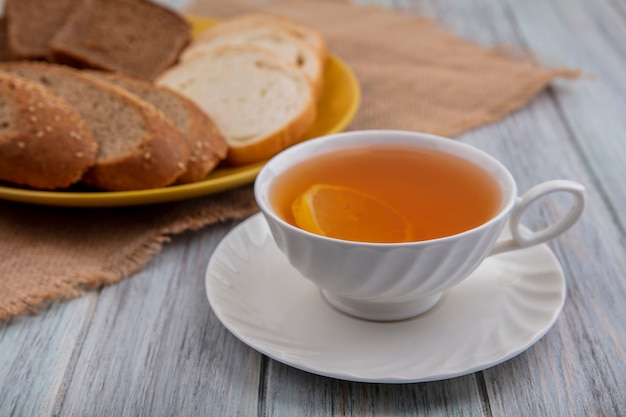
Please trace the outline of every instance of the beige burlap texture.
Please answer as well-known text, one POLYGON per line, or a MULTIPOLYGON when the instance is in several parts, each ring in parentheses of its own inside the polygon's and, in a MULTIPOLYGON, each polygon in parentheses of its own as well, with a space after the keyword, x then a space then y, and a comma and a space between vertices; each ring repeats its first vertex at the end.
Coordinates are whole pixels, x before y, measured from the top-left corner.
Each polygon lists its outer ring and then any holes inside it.
MULTIPOLYGON (((362 89, 362 104, 349 129, 385 128, 415 130, 450 136, 498 119, 522 106, 555 77, 575 75, 570 71, 546 69, 529 61, 520 61, 448 34, 428 19, 407 16, 375 7, 355 6, 339 1, 280 1, 253 5, 242 2, 200 0, 189 8, 189 14, 224 17, 252 10, 260 10, 281 14, 319 29, 326 39, 330 50, 344 60, 354 70, 362 89)), ((221 221, 246 217, 257 210, 250 185, 228 192, 181 202, 131 208, 85 209, 55 208, 0 202, 0 321, 27 312, 36 312, 48 302, 78 296, 86 291, 117 282, 144 267, 173 235, 188 230, 194 230, 221 221)))

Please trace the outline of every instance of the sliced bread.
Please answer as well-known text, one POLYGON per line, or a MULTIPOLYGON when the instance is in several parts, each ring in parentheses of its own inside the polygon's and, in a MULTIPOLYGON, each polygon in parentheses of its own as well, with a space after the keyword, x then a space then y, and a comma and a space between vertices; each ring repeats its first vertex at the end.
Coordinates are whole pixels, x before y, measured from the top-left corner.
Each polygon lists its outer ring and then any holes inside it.
POLYGON ((327 56, 327 49, 325 40, 321 33, 309 26, 300 23, 282 16, 265 13, 249 13, 233 17, 222 22, 209 30, 202 33, 197 39, 200 43, 207 39, 213 37, 217 34, 223 34, 229 32, 239 32, 258 27, 266 27, 277 26, 308 45, 316 51, 319 56, 320 61, 324 62, 327 56))
POLYGON ((84 0, 5 0, 5 13, 7 20, 7 39, 9 52, 11 59, 31 59, 46 60, 50 54, 49 41, 65 23, 68 16, 77 5, 84 0))
POLYGON ((152 104, 170 118, 186 138, 190 151, 190 156, 187 166, 187 171, 180 176, 176 182, 180 184, 194 182, 204 179, 227 155, 228 146, 225 140, 210 117, 193 102, 175 91, 165 87, 159 87, 149 82, 120 74, 98 71, 88 71, 89 75, 98 77, 125 89, 152 104))
POLYGON ((0 70, 12 73, 43 85, 72 105, 88 123, 99 145, 97 159, 94 165, 82 178, 85 183, 104 190, 134 190, 161 187, 173 183, 186 169, 186 164, 189 157, 189 150, 186 142, 176 127, 159 111, 153 106, 122 89, 86 76, 79 71, 53 64, 26 62, 0 63, 0 70))
POLYGON ((82 68, 91 68, 123 73, 151 81, 164 70, 175 63, 181 51, 191 40, 191 29, 189 23, 176 13, 158 4, 145 0, 92 0, 82 2, 72 13, 63 27, 55 34, 50 43, 52 61, 82 68))
POLYGON ((316 108, 312 86, 300 70, 287 64, 265 49, 253 46, 238 46, 228 45, 208 51, 204 54, 180 64, 165 72, 158 80, 157 84, 174 89, 197 103, 216 123, 229 145, 227 160, 232 164, 245 164, 269 158, 281 150, 299 141, 315 121, 316 108))
POLYGON ((17 185, 46 190, 65 188, 80 180, 83 174, 95 161, 98 146, 87 123, 66 101, 53 94, 47 89, 38 84, 4 72, 0 72, 0 179, 17 185))
POLYGON ((312 84, 317 96, 321 88, 323 78, 324 62, 314 47, 295 36, 278 25, 273 24, 265 24, 265 20, 260 20, 256 26, 244 27, 234 30, 220 30, 218 25, 215 30, 209 30, 203 34, 202 39, 193 42, 185 50, 181 56, 181 61, 186 61, 198 56, 211 49, 225 45, 254 45, 268 49, 286 62, 302 70, 312 84))

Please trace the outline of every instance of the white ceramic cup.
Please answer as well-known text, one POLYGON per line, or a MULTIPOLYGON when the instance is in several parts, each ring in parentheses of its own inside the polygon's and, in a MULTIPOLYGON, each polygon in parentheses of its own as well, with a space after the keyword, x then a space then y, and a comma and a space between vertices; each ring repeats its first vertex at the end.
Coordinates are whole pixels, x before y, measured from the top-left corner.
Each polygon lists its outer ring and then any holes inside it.
POLYGON ((272 158, 261 170, 255 182, 255 198, 268 223, 277 246, 300 273, 321 288, 325 299, 334 307, 348 314, 362 318, 382 321, 406 319, 422 313, 436 305, 445 290, 465 279, 488 256, 545 242, 563 233, 575 223, 582 213, 585 201, 583 185, 565 180, 548 181, 537 185, 518 198, 516 184, 511 174, 498 160, 476 148, 452 139, 412 132, 387 130, 370 130, 346 132, 310 140, 291 147, 272 158), (291 225, 279 217, 270 203, 269 194, 275 179, 288 169, 302 161, 341 149, 383 144, 421 148, 432 148, 464 158, 483 168, 495 178, 501 189, 503 198, 499 212, 484 224, 461 233, 437 239, 404 243, 372 243, 348 241, 313 234, 291 225), (555 192, 569 192, 575 199, 568 213, 556 223, 540 231, 530 232, 520 224, 520 220, 529 206, 538 199, 555 192), (497 242, 508 220, 513 239, 497 242))

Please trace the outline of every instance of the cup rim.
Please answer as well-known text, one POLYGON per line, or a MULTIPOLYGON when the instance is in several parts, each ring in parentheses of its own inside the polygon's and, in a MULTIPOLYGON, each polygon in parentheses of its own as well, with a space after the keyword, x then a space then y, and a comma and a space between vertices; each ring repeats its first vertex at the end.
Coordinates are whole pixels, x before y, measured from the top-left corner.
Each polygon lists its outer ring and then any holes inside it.
MULTIPOLYGON (((427 245, 457 239, 489 227, 511 212, 517 199, 517 185, 510 171, 495 157, 476 147, 448 137, 413 131, 386 129, 369 129, 348 131, 317 137, 298 143, 280 152, 267 161, 261 169, 254 182, 254 195, 256 202, 263 214, 284 227, 296 233, 300 233, 317 240, 331 242, 342 245, 369 247, 388 247, 397 246, 410 247, 427 245), (329 141, 341 142, 342 138, 380 136, 399 136, 410 137, 430 142, 441 141, 447 146, 454 147, 478 156, 487 160, 504 174, 504 178, 500 178, 498 182, 504 194, 508 191, 502 188, 502 183, 507 183, 509 196, 504 195, 502 205, 498 212, 487 221, 470 229, 454 234, 432 239, 406 242, 372 242, 354 241, 324 236, 309 232, 292 225, 277 215, 267 199, 263 197, 263 192, 269 190, 271 179, 277 176, 272 170, 275 165, 296 155, 303 153, 310 148, 321 148, 329 141)), ((358 146, 352 143, 344 146, 325 148, 319 152, 315 152, 313 156, 321 155, 336 149, 348 149, 358 146)), ((288 169, 307 157, 305 156, 286 164, 288 169)), ((444 149, 436 148, 443 152, 452 153, 444 149)), ((465 156, 454 153, 455 156, 463 158, 465 156)), ((386 143, 381 141, 376 144, 384 145, 386 143)))

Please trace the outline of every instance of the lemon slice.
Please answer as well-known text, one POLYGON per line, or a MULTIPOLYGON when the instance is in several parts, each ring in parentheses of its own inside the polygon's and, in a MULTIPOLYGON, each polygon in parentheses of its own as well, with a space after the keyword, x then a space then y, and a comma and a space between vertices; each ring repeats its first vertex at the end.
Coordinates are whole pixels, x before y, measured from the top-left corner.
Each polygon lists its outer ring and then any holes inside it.
POLYGON ((309 232, 329 237, 346 240, 379 243, 404 242, 412 240, 413 233, 411 225, 397 210, 378 198, 348 187, 323 184, 315 184, 309 188, 295 199, 291 207, 295 222, 298 227, 309 232))

